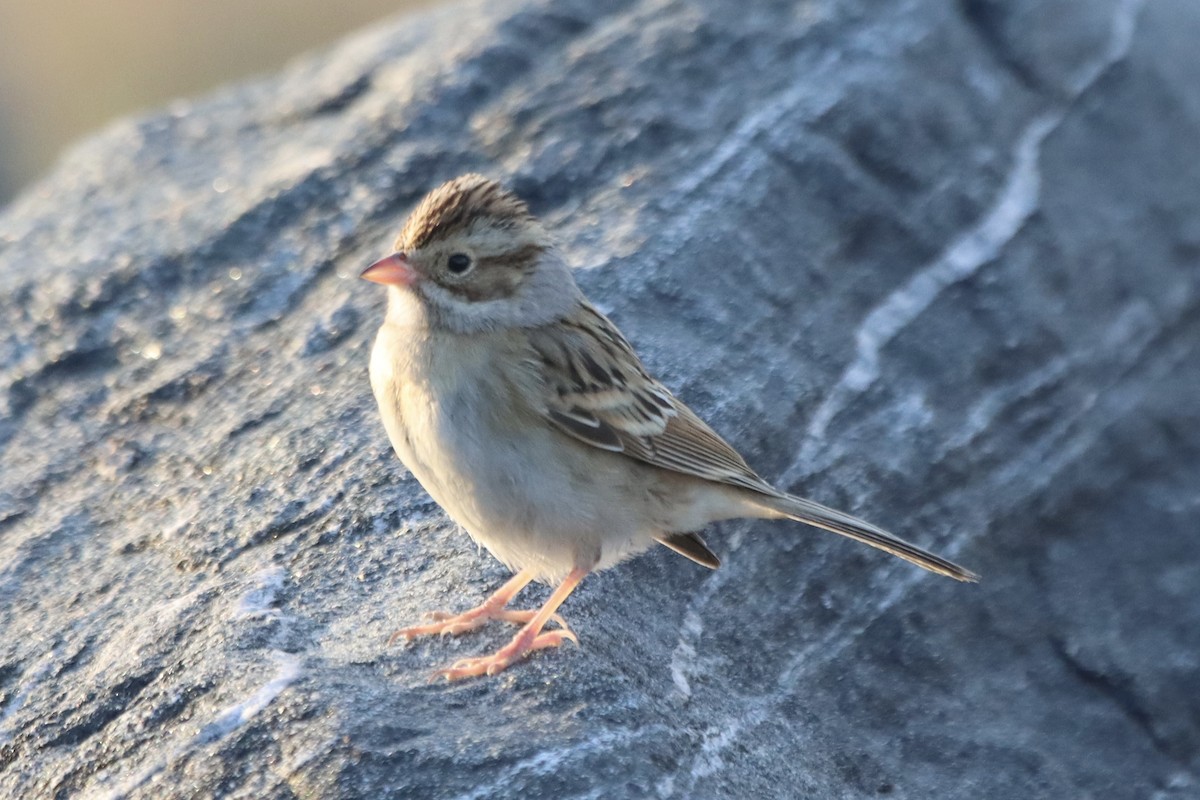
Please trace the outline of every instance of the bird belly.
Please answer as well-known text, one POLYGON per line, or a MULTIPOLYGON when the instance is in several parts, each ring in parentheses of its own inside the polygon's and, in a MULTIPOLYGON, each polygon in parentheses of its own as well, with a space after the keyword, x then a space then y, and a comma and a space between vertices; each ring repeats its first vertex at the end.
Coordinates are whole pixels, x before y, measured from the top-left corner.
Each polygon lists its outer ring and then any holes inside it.
POLYGON ((394 360, 395 347, 387 347, 388 358, 372 356, 372 382, 389 437, 398 456, 436 502, 480 544, 511 569, 532 569, 540 580, 553 583, 574 568, 603 569, 652 546, 662 508, 656 489, 655 470, 619 455, 596 450, 563 435, 513 397, 506 377, 493 369, 494 358, 473 358, 470 352, 456 347, 454 357, 463 362, 448 370, 445 356, 437 372, 394 360))
POLYGON ((514 569, 532 569, 543 581, 554 582, 574 568, 603 569, 649 547, 653 542, 648 521, 653 502, 627 465, 577 456, 577 445, 548 428, 536 428, 519 433, 491 430, 483 433, 487 447, 458 427, 457 440, 440 452, 458 454, 429 470, 427 489, 449 514, 498 559, 514 569))

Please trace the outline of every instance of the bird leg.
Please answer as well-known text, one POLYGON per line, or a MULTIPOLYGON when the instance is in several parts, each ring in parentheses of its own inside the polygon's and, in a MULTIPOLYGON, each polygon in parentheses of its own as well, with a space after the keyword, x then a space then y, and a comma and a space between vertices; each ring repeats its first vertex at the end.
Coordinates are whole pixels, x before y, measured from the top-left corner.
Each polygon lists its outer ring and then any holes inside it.
MULTIPOLYGON (((536 615, 535 611, 512 610, 505 607, 533 578, 533 573, 528 570, 521 570, 480 605, 468 611, 458 614, 441 611, 430 612, 427 616, 434 621, 430 623, 396 630, 387 641, 389 646, 402 637, 407 640, 420 636, 438 634, 443 635, 457 635, 479 628, 491 620, 500 620, 520 624, 528 623, 536 615)), ((567 627, 564 620, 555 613, 551 617, 563 630, 567 627)))
POLYGON ((438 670, 432 678, 444 677, 449 681, 483 675, 491 676, 505 669, 535 650, 557 647, 566 639, 578 643, 576 635, 564 626, 559 630, 542 632, 546 623, 557 616, 555 612, 572 592, 587 573, 585 569, 575 568, 567 576, 546 602, 523 627, 510 642, 495 653, 488 656, 460 660, 447 669, 438 670))

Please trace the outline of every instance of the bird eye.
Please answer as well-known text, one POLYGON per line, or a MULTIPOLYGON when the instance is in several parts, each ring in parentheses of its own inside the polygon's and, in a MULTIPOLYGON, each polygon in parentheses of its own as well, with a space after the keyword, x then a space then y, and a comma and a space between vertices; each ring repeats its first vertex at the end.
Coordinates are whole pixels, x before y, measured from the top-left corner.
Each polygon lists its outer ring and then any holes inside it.
POLYGON ((462 253, 454 253, 449 258, 447 262, 447 267, 451 273, 458 275, 462 275, 469 271, 473 265, 472 259, 469 255, 462 253))

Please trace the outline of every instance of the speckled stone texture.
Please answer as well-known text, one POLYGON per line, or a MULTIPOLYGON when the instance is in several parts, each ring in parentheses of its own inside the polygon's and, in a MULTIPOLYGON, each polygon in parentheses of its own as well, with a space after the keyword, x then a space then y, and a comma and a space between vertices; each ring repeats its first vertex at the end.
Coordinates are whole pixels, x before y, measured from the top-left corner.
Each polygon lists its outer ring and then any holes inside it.
POLYGON ((1190 0, 645 2, 487 2, 391 21, 270 77, 116 125, 81 145, 0 215, 0 797, 57 798, 1178 798, 1200 797, 1200 42, 1200 5, 1190 0), (406 210, 434 184, 470 169, 503 177, 557 230, 587 292, 619 323, 652 367, 770 478, 799 493, 862 514, 983 573, 979 586, 958 585, 830 535, 783 523, 727 523, 708 535, 725 566, 711 573, 662 549, 587 581, 563 610, 582 640, 489 680, 429 685, 432 669, 500 646, 512 632, 502 624, 465 638, 385 648, 388 633, 434 607, 467 608, 507 575, 448 521, 391 454, 367 385, 367 353, 385 298, 355 274, 386 249, 406 210))

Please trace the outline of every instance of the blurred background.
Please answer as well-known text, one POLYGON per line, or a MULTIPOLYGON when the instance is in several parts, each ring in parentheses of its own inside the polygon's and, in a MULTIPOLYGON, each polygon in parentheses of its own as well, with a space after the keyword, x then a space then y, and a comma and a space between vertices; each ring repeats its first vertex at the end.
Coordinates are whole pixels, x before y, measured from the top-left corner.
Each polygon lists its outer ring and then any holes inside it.
POLYGON ((202 3, 172 0, 43 0, 39 2, 0 1, 0 207, 51 166, 64 147, 114 118, 161 105, 176 97, 189 96, 258 72, 270 72, 301 52, 335 41, 348 32, 382 18, 437 4, 446 0, 276 0, 212 0, 202 3))

